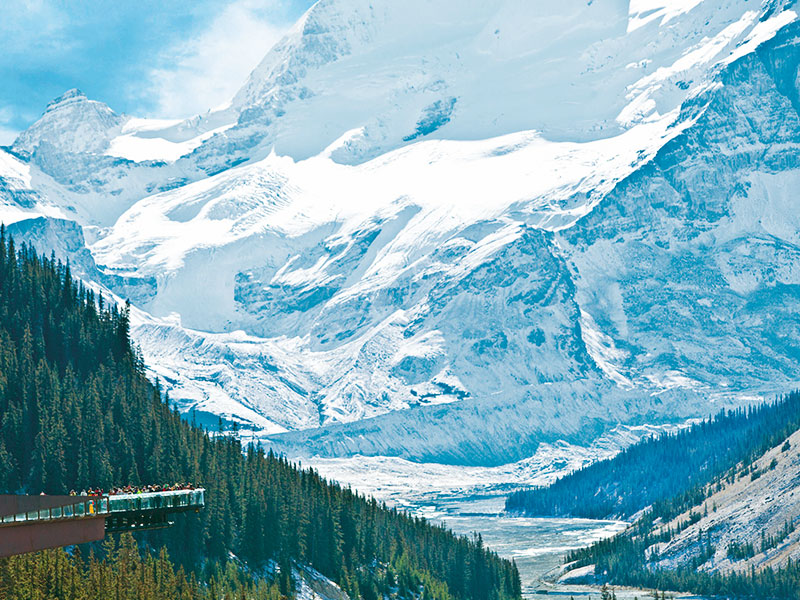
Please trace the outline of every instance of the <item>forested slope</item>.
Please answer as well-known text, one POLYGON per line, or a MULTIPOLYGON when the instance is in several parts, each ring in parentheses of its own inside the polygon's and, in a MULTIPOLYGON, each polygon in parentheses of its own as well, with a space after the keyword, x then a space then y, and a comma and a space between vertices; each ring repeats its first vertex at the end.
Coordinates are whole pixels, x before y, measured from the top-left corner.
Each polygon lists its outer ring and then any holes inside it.
POLYGON ((596 579, 616 584, 694 593, 707 597, 800 600, 800 531, 796 528, 800 518, 800 482, 798 475, 800 464, 800 430, 752 460, 740 463, 702 488, 692 501, 682 496, 655 503, 652 510, 644 513, 629 529, 615 538, 599 542, 591 547, 575 551, 567 558, 568 570, 583 569, 593 565, 596 579))
POLYGON ((181 568, 176 568, 163 548, 157 553, 142 554, 131 534, 125 534, 118 540, 113 536, 102 545, 103 558, 93 555, 83 556, 79 546, 70 553, 60 550, 52 550, 0 560, 0 599, 93 600, 124 599, 149 600, 281 600, 279 585, 254 578, 231 561, 224 565, 216 563, 202 580, 181 568))
POLYGON ((516 492, 507 499, 505 510, 539 516, 550 515, 595 518, 617 517, 626 518, 655 503, 668 499, 685 504, 696 500, 702 486, 740 462, 749 462, 800 428, 800 394, 793 393, 773 402, 754 408, 722 412, 712 419, 701 422, 677 433, 643 441, 628 448, 613 458, 595 463, 560 479, 550 486, 516 492))
POLYGON ((281 592, 291 593, 290 568, 292 561, 307 564, 338 583, 352 595, 372 599, 385 592, 403 596, 424 587, 426 597, 487 600, 520 597, 520 581, 515 567, 484 547, 479 539, 467 539, 325 481, 313 471, 299 470, 285 460, 251 447, 244 452, 238 438, 209 436, 202 429, 181 420, 159 389, 145 377, 143 361, 129 341, 128 311, 106 303, 71 277, 69 268, 24 246, 18 252, 3 231, 0 241, 0 491, 56 494, 87 487, 186 481, 207 487, 207 507, 200 515, 180 518, 173 529, 145 537, 151 548, 166 547, 173 561, 207 581, 216 564, 223 564, 231 552, 254 568, 279 564, 281 592))
POLYGON ((800 600, 800 501, 796 501, 800 458, 800 393, 794 392, 772 402, 746 410, 728 411, 679 432, 636 444, 612 459, 595 464, 563 478, 549 487, 519 492, 508 498, 507 509, 530 514, 599 517, 638 517, 624 533, 568 555, 567 570, 582 577, 593 576, 596 582, 686 592, 719 597, 800 600))

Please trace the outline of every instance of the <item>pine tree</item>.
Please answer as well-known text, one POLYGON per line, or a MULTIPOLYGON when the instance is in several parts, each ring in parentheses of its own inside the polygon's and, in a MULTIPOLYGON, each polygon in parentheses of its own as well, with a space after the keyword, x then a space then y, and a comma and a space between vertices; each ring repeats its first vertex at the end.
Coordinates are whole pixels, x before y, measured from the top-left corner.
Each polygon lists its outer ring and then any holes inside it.
MULTIPOLYGON (((85 572, 70 576, 77 589, 94 591, 87 598, 114 597, 121 585, 142 597, 212 597, 206 592, 276 599, 279 591, 289 595, 293 589, 292 567, 305 563, 347 588, 374 594, 388 573, 402 574, 405 588, 421 589, 437 600, 508 600, 521 597, 517 569, 483 546, 482 539, 470 540, 323 480, 319 475, 254 446, 245 449, 235 435, 212 435, 183 420, 159 384, 148 381, 140 352, 130 344, 129 306, 120 309, 71 280, 71 269, 24 246, 17 251, 0 227, 0 491, 58 493, 139 483, 192 482, 207 487, 207 506, 200 514, 178 515, 173 530, 137 534, 139 552, 165 548, 175 569, 135 553, 136 545, 129 541, 89 552, 85 572), (257 597, 257 584, 243 580, 237 566, 228 563, 232 553, 256 570, 273 563, 281 567, 276 585, 257 597), (164 594, 165 585, 176 589, 164 594)), ((45 572, 41 564, 12 561, 7 569, 30 569, 28 575, 45 572)), ((34 596, 45 597, 47 585, 37 585, 34 596)), ((63 561, 51 554, 43 561, 63 561)), ((58 562, 67 572, 69 563, 58 562)))

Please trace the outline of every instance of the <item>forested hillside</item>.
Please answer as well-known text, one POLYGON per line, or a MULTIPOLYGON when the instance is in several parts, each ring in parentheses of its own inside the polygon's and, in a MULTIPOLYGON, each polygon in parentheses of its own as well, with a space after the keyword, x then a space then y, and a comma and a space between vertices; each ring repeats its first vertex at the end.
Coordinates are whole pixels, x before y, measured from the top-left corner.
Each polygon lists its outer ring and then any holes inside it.
POLYGON ((617 457, 578 472, 557 482, 552 488, 518 494, 508 504, 529 508, 539 514, 630 514, 647 507, 624 533, 571 553, 566 559, 570 570, 592 566, 597 580, 614 584, 696 593, 706 596, 800 600, 800 564, 798 560, 798 510, 794 499, 797 489, 798 452, 795 446, 800 442, 800 393, 796 392, 754 410, 727 412, 678 434, 640 443, 617 457))
POLYGON ((593 571, 599 580, 619 585, 628 585, 693 593, 712 597, 800 600, 800 533, 796 530, 799 517, 797 502, 800 430, 750 462, 740 463, 702 489, 691 502, 683 495, 656 503, 626 531, 615 538, 601 541, 590 547, 572 552, 567 558, 568 569, 578 569, 594 565, 593 571))
POLYGON ((149 553, 143 557, 131 534, 125 534, 118 540, 113 535, 103 545, 103 557, 83 556, 79 546, 70 555, 62 550, 52 550, 0 560, 0 599, 106 600, 113 598, 150 600, 281 600, 281 595, 277 584, 256 580, 232 562, 214 564, 203 582, 196 575, 175 567, 164 549, 157 553, 149 553))
MULTIPOLYGON (((610 540, 600 542, 589 548, 572 553, 568 558, 573 567, 595 564, 595 572, 604 574, 602 578, 614 584, 684 592, 729 598, 800 600, 800 563, 790 560, 778 569, 768 567, 758 570, 723 573, 711 573, 697 568, 697 562, 691 562, 675 570, 652 568, 645 555, 645 550, 652 545, 669 541, 671 533, 656 535, 649 532, 653 522, 647 518, 624 534, 610 540)), ((705 550, 712 555, 715 548, 710 545, 705 550)))
MULTIPOLYGON (((151 548, 166 547, 173 561, 206 583, 232 552, 254 569, 277 563, 281 593, 291 593, 290 566, 293 561, 312 566, 354 595, 372 600, 384 592, 406 597, 424 587, 425 598, 496 600, 520 597, 520 582, 515 566, 483 547, 481 540, 454 536, 446 529, 412 517, 325 481, 313 471, 300 470, 285 460, 252 447, 245 450, 234 437, 211 437, 198 427, 183 421, 160 390, 145 377, 143 361, 129 341, 128 311, 109 304, 71 278, 69 267, 23 246, 18 252, 2 231, 0 245, 0 491, 57 494, 80 488, 186 481, 207 487, 207 507, 200 515, 180 518, 173 529, 143 538, 151 548)), ((0 569, 24 568, 25 562, 0 561, 0 569)))
POLYGON ((783 440, 800 427, 800 394, 794 393, 773 402, 754 408, 722 412, 715 417, 674 434, 646 440, 632 446, 611 459, 598 462, 560 479, 550 486, 516 492, 507 499, 505 510, 539 516, 549 515, 594 518, 618 517, 626 518, 655 503, 669 499, 682 505, 696 500, 702 486, 740 462, 750 462, 776 443, 783 440))

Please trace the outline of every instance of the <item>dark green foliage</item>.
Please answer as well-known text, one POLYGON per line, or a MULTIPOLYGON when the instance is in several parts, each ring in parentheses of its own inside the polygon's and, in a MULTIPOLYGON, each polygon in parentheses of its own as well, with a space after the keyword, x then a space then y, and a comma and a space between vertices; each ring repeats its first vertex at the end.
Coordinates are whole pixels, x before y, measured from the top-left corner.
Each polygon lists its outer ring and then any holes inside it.
MULTIPOLYGON (((697 568, 712 557, 715 549, 708 538, 700 541, 700 552, 688 563, 676 569, 653 568, 657 555, 649 562, 645 556, 645 549, 659 542, 666 542, 674 536, 674 532, 653 534, 653 520, 646 516, 626 532, 614 538, 601 541, 588 548, 573 552, 567 557, 568 562, 574 562, 576 566, 595 564, 595 571, 614 584, 692 593, 707 596, 748 599, 800 600, 800 563, 790 560, 786 566, 779 569, 765 568, 758 571, 752 569, 736 573, 709 573, 697 568)), ((743 559, 751 557, 757 551, 750 543, 728 549, 729 558, 743 559)))
MULTIPOLYGON (((800 394, 794 393, 770 404, 744 410, 727 411, 675 434, 645 440, 628 448, 612 459, 598 462, 560 479, 551 486, 516 492, 507 499, 506 510, 540 516, 569 516, 590 518, 629 517, 659 500, 671 498, 685 507, 696 504, 695 500, 704 493, 703 486, 740 463, 748 464, 768 449, 780 443, 800 427, 800 394)), ((752 474, 753 480, 762 474, 757 472, 752 474)))
POLYGON ((756 554, 755 548, 753 544, 748 542, 741 543, 733 542, 728 545, 727 552, 727 556, 734 561, 746 560, 755 556, 756 554))
POLYGON ((786 521, 782 529, 776 535, 766 535, 763 531, 761 536, 760 551, 763 552, 777 547, 782 543, 796 530, 796 524, 792 521, 786 521))
POLYGON ((112 538, 104 544, 104 559, 99 559, 92 555, 85 561, 81 560, 79 552, 69 555, 62 550, 54 550, 4 559, 0 559, 0 598, 78 600, 134 599, 139 600, 280 600, 280 593, 276 585, 255 581, 231 562, 224 567, 217 563, 206 584, 199 582, 195 576, 175 567, 164 549, 157 554, 147 553, 143 558, 132 536, 125 534, 118 543, 112 538))
POLYGON ((746 560, 755 556, 760 553, 764 553, 780 545, 789 535, 795 531, 796 527, 794 522, 787 521, 779 532, 774 535, 768 535, 762 531, 760 543, 756 544, 749 542, 733 542, 728 545, 727 552, 727 556, 735 561, 746 560))
POLYGON ((488 600, 520 597, 520 582, 515 566, 484 547, 479 539, 468 539, 330 483, 311 470, 300 470, 284 459, 250 446, 245 453, 237 438, 222 436, 213 437, 184 421, 146 376, 141 356, 129 343, 128 308, 118 309, 71 279, 69 267, 36 255, 32 248, 14 249, 14 244, 0 238, 0 491, 57 494, 88 487, 188 481, 206 487, 207 508, 198 515, 179 517, 174 528, 142 538, 153 548, 165 546, 174 562, 210 581, 216 564, 224 564, 231 551, 254 569, 277 563, 283 574, 278 578, 282 593, 291 593, 290 564, 309 564, 354 595, 377 597, 384 593, 398 594, 384 585, 388 574, 400 580, 403 591, 425 589, 425 597, 488 600))
MULTIPOLYGON (((750 432, 747 437, 737 437, 738 452, 728 457, 731 466, 723 472, 724 461, 717 463, 693 484, 672 497, 657 501, 625 532, 611 539, 601 541, 588 548, 572 552, 566 559, 577 567, 594 564, 597 572, 614 584, 671 590, 718 597, 800 600, 800 563, 791 560, 780 568, 749 569, 734 573, 710 573, 699 568, 715 556, 716 549, 708 532, 701 532, 690 558, 675 570, 655 567, 659 557, 653 545, 668 542, 702 517, 700 505, 726 482, 732 483, 737 479, 749 476, 752 481, 778 465, 774 458, 764 470, 753 467, 753 462, 769 450, 778 446, 799 428, 798 413, 800 394, 794 392, 774 403, 749 412, 750 426, 743 427, 737 414, 723 416, 734 430, 750 432), (677 526, 662 526, 688 510, 690 514, 677 526)), ((733 542, 727 546, 725 554, 731 561, 743 561, 780 546, 797 529, 794 521, 787 521, 775 535, 762 534, 760 540, 733 542)), ((669 447, 673 440, 667 439, 661 442, 651 441, 641 447, 652 449, 661 443, 669 447)), ((786 451, 791 447, 786 441, 780 449, 786 451)), ((661 471, 655 470, 653 477, 661 476, 661 471)), ((645 460, 633 464, 650 464, 645 460)))

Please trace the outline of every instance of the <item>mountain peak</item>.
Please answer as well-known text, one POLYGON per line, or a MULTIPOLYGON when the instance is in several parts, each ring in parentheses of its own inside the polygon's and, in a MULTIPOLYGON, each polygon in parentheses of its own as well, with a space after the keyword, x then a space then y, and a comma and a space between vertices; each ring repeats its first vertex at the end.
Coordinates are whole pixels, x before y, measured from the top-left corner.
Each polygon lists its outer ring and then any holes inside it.
POLYGON ((491 3, 474 0, 430 2, 426 0, 319 0, 267 54, 232 100, 239 122, 221 137, 211 141, 195 155, 203 169, 211 173, 271 151, 300 160, 327 151, 334 162, 359 164, 410 143, 432 139, 475 140, 534 130, 551 140, 581 142, 607 138, 676 110, 683 101, 707 83, 714 63, 725 59, 757 27, 759 14, 749 9, 748 0, 726 0, 724 10, 696 2, 674 6, 664 0, 649 1, 647 10, 623 0, 600 2, 567 0, 545 8, 518 0, 501 0, 491 3), (682 61, 685 50, 695 53, 682 61))
POLYGON ((72 88, 50 102, 47 106, 45 112, 48 112, 62 107, 63 106, 79 102, 88 102, 89 100, 85 94, 80 90, 76 88, 72 88))
POLYGON ((79 152, 100 153, 107 147, 109 139, 118 133, 121 126, 128 118, 114 112, 109 106, 102 102, 91 100, 79 89, 74 88, 67 91, 49 103, 42 116, 30 127, 19 135, 13 146, 14 150, 31 156, 43 142, 58 152, 73 153, 79 152))

